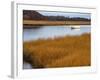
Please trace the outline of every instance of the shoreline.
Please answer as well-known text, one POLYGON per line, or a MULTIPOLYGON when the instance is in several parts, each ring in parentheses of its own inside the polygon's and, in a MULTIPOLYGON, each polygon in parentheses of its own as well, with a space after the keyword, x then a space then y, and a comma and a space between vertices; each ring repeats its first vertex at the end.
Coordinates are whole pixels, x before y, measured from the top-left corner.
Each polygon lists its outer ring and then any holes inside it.
MULTIPOLYGON (((23 26, 31 26, 32 27, 33 26, 37 27, 46 26, 54 26, 67 25, 90 25, 91 23, 91 21, 50 21, 38 20, 39 21, 33 20, 23 20, 23 26)), ((24 27, 24 28, 25 28, 26 27, 24 27)))

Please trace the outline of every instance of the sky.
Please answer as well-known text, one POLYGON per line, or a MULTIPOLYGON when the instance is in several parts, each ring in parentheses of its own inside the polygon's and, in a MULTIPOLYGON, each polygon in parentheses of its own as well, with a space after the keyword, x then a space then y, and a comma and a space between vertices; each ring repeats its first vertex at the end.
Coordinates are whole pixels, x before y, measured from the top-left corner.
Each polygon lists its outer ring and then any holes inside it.
POLYGON ((74 13, 70 12, 56 12, 44 11, 37 11, 43 15, 50 16, 59 16, 72 17, 78 17, 91 19, 91 14, 89 13, 82 13, 72 12, 74 13))

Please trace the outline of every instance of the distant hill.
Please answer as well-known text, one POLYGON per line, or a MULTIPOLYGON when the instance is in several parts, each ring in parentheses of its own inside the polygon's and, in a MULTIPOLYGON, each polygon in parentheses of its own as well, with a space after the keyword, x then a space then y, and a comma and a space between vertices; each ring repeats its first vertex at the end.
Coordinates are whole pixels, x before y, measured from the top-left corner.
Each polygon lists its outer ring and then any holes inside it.
POLYGON ((24 10, 23 13, 23 19, 26 20, 45 20, 46 18, 46 17, 39 13, 35 11, 31 10, 24 10))
POLYGON ((81 21, 90 21, 90 19, 78 17, 73 17, 69 18, 71 17, 59 16, 47 16, 43 15, 36 11, 32 10, 23 10, 23 19, 26 20, 40 20, 53 21, 64 21, 68 20, 81 21))

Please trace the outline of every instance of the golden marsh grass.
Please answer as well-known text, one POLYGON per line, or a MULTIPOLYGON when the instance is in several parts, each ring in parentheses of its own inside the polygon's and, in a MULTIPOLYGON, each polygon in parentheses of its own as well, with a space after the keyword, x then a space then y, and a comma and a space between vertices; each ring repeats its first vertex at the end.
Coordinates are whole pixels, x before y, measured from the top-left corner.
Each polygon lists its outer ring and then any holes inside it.
POLYGON ((41 39, 34 41, 24 42, 23 45, 23 57, 24 61, 26 61, 30 63, 33 67, 34 68, 43 68, 60 67, 69 67, 86 66, 90 66, 91 64, 91 41, 90 34, 86 33, 87 34, 83 34, 79 36, 70 36, 60 37, 52 39, 51 38, 44 40, 45 39, 41 39))

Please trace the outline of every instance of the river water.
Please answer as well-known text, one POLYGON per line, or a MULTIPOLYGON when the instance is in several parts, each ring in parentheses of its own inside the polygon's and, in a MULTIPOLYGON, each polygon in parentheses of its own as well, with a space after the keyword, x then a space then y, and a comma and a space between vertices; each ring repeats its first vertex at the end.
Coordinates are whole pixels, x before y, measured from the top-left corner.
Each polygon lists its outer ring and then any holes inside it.
POLYGON ((69 35, 80 35, 84 33, 89 33, 91 30, 90 25, 81 25, 81 26, 80 30, 76 30, 69 28, 71 27, 61 26, 45 26, 38 28, 24 29, 23 32, 23 40, 26 41, 34 40, 41 39, 41 38, 44 39, 57 37, 69 35))

